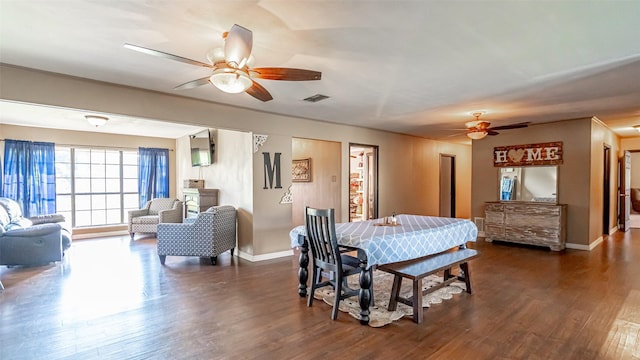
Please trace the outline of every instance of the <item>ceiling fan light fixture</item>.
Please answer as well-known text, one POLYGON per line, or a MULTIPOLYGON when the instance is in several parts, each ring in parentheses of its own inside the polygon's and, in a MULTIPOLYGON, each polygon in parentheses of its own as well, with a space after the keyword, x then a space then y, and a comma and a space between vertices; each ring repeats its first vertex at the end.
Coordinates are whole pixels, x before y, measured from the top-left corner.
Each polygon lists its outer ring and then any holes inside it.
POLYGON ((89 124, 95 127, 99 127, 105 125, 106 123, 109 119, 108 118, 103 116, 89 115, 85 115, 85 118, 89 124))
POLYGON ((240 93, 244 92, 251 87, 253 83, 248 74, 241 70, 225 68, 221 68, 214 71, 213 75, 211 75, 210 80, 212 84, 222 91, 228 93, 240 93))
POLYGON ((473 132, 468 132, 467 135, 470 139, 475 140, 479 140, 485 138, 488 134, 488 132, 486 131, 471 131, 473 132))

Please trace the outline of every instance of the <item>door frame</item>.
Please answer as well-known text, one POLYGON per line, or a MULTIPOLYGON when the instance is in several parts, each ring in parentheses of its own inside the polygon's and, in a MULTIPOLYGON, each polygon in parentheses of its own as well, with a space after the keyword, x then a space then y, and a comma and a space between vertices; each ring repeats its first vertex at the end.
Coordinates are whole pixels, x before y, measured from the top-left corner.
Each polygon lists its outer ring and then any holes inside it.
POLYGON ((456 156, 453 154, 448 154, 440 153, 439 161, 439 216, 455 218, 456 216, 456 173, 455 169, 456 165, 456 156), (449 194, 448 198, 449 206, 449 214, 442 214, 444 196, 443 192, 446 187, 443 185, 448 185, 449 194), (445 177, 443 165, 445 160, 449 162, 449 172, 447 177, 445 177), (447 180, 448 184, 442 182, 447 180))
MULTIPOLYGON (((369 189, 374 189, 367 192, 373 197, 371 207, 371 213, 368 217, 372 219, 378 218, 378 212, 379 190, 378 182, 379 164, 379 147, 375 145, 356 143, 351 143, 350 141, 348 151, 348 156, 347 160, 349 165, 349 179, 352 172, 350 155, 353 147, 370 149, 372 155, 371 164, 373 168, 369 172, 371 178, 368 184, 369 189)), ((350 194, 350 180, 348 183, 347 194, 350 194)), ((351 222, 351 215, 348 216, 348 221, 351 222)), ((347 204, 347 209, 349 209, 350 203, 347 204)))
POLYGON ((611 201, 611 146, 604 143, 603 154, 603 188, 602 223, 602 234, 608 236, 610 231, 611 201))
POLYGON ((623 153, 622 157, 619 158, 618 177, 618 229, 627 232, 630 228, 630 209, 631 205, 630 192, 631 168, 631 153, 634 151, 626 150, 623 153))

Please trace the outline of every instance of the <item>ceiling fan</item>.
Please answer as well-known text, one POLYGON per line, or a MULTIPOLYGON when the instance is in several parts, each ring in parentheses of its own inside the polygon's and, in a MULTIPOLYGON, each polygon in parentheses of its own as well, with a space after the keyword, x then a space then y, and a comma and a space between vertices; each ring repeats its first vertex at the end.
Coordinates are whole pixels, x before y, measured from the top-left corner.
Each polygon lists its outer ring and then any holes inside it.
POLYGON ((321 72, 303 69, 270 67, 252 67, 255 58, 251 55, 252 45, 252 31, 236 24, 230 30, 222 35, 225 41, 224 48, 215 48, 206 55, 210 63, 203 62, 127 43, 123 44, 125 48, 193 65, 209 68, 214 71, 211 75, 176 86, 174 90, 183 90, 193 88, 211 83, 219 89, 228 93, 240 93, 245 92, 255 98, 264 102, 274 99, 267 90, 253 79, 297 81, 321 80, 321 72))
POLYGON ((464 125, 468 128, 466 134, 470 139, 477 140, 484 138, 488 135, 494 136, 499 134, 497 130, 503 130, 520 128, 524 128, 528 126, 529 122, 525 122, 509 125, 490 127, 490 122, 478 119, 479 117, 485 113, 482 112, 475 112, 472 114, 476 119, 473 121, 468 122, 464 125))

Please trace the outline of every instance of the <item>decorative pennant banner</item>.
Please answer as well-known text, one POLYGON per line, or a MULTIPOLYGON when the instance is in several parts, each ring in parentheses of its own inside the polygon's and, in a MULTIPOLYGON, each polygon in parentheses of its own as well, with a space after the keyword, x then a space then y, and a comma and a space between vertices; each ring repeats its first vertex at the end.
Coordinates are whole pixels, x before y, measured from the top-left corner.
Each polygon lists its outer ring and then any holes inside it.
POLYGON ((497 147, 494 148, 494 167, 530 166, 551 165, 555 165, 562 164, 562 142, 551 142, 545 143, 520 145, 497 147))

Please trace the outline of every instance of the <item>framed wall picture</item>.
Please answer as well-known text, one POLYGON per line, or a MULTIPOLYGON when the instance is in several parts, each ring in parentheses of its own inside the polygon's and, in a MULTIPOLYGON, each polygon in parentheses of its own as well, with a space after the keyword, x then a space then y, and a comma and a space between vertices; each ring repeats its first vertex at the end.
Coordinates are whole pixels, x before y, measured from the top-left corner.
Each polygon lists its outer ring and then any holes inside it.
POLYGON ((311 182, 311 158, 305 158, 307 159, 292 160, 292 182, 311 182))

